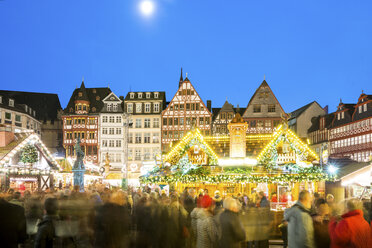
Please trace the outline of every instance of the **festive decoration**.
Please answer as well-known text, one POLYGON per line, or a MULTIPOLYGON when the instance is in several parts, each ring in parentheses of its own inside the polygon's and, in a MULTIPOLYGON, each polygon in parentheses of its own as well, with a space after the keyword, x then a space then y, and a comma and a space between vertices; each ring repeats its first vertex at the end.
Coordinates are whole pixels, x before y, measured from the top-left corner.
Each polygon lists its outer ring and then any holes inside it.
POLYGON ((26 164, 32 164, 38 161, 38 153, 36 147, 32 145, 29 144, 25 146, 21 151, 20 161, 26 164))
POLYGON ((218 161, 218 157, 217 156, 207 143, 205 142, 203 137, 199 130, 199 129, 196 128, 195 130, 188 132, 172 150, 166 155, 165 162, 169 162, 172 166, 178 164, 179 160, 184 157, 185 153, 190 149, 195 146, 199 148, 204 152, 205 152, 208 157, 208 165, 217 165, 218 161))
POLYGON ((284 151, 285 150, 291 150, 295 152, 298 161, 304 161, 311 162, 314 160, 319 160, 318 156, 304 143, 289 129, 285 128, 281 125, 274 134, 273 138, 261 152, 257 158, 259 164, 264 165, 266 168, 271 169, 276 168, 278 164, 277 162, 279 157, 278 150, 278 145, 282 142, 285 147, 284 151), (290 149, 287 148, 288 144, 290 149))
POLYGON ((85 168, 84 164, 83 159, 85 155, 81 148, 80 143, 80 139, 78 138, 76 143, 75 146, 76 159, 72 170, 74 179, 74 186, 79 186, 79 189, 82 193, 84 190, 84 178, 85 168))

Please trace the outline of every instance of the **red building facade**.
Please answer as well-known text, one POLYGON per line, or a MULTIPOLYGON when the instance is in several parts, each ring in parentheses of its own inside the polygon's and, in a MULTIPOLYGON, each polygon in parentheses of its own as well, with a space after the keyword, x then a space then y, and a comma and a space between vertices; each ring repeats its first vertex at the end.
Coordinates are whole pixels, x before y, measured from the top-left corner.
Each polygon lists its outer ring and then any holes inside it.
POLYGON ((102 100, 112 91, 108 88, 85 88, 84 80, 79 88, 75 89, 66 108, 62 117, 63 125, 63 146, 66 152, 66 157, 74 157, 75 155, 74 147, 78 138, 80 139, 82 148, 85 153, 85 160, 97 164, 99 161, 99 144, 98 140, 99 130, 99 113, 103 106, 102 100))

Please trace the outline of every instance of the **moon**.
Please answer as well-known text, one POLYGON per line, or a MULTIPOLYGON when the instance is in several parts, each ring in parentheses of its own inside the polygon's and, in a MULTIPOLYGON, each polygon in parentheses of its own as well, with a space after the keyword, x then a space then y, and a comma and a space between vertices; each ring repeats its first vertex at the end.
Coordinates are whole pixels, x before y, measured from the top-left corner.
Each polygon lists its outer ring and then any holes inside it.
POLYGON ((154 5, 153 1, 147 0, 143 0, 145 1, 141 1, 140 5, 139 5, 141 13, 145 16, 151 16, 154 11, 155 6, 154 5))

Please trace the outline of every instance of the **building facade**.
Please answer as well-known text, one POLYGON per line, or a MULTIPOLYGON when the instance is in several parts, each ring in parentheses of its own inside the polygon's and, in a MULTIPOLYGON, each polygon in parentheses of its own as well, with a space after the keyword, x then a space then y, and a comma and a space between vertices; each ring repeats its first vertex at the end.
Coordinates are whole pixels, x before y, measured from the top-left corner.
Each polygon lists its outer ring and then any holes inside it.
POLYGON ((330 143, 330 157, 348 157, 359 162, 371 160, 372 156, 372 95, 367 95, 363 93, 359 98, 357 104, 344 104, 341 101, 334 115, 329 137, 330 143))
POLYGON ((240 109, 239 106, 236 108, 226 100, 222 108, 212 108, 213 117, 212 120, 212 135, 215 136, 224 136, 229 134, 228 124, 233 120, 234 117, 238 112, 241 116, 245 111, 245 109, 240 109))
POLYGON ((304 139, 308 138, 308 130, 312 124, 311 120, 314 117, 320 116, 324 116, 327 112, 315 101, 312 102, 290 113, 289 116, 288 124, 291 129, 296 133, 298 137, 304 139))
POLYGON ((143 170, 150 169, 146 166, 155 166, 155 156, 161 155, 161 114, 166 104, 166 99, 165 92, 157 91, 153 92, 129 92, 124 99, 124 111, 129 117, 131 125, 129 127, 127 140, 128 144, 128 170, 132 178, 138 177, 143 170))
MULTIPOLYGON (((22 107, 27 114, 30 115, 38 120, 40 124, 39 133, 43 142, 54 155, 59 156, 59 155, 63 156, 62 135, 62 119, 61 121, 62 108, 57 94, 47 93, 30 92, 14 91, 10 91, 0 90, 0 96, 3 95, 13 100, 17 103, 23 105, 22 107), (35 115, 32 113, 35 112, 35 115)), ((28 127, 35 126, 34 121, 26 118, 24 127, 28 127)))
POLYGON ((80 87, 75 89, 62 116, 63 124, 63 145, 65 149, 66 158, 70 157, 74 159, 75 155, 74 147, 78 138, 81 140, 81 145, 85 154, 85 161, 98 165, 100 160, 99 159, 99 114, 104 105, 102 100, 112 92, 109 88, 85 88, 84 80, 80 87))
POLYGON ((212 117, 211 108, 211 101, 207 102, 208 108, 204 103, 192 84, 187 77, 183 81, 182 70, 181 68, 181 75, 177 91, 173 98, 166 108, 162 113, 162 135, 161 139, 162 145, 162 149, 164 152, 168 151, 171 146, 180 139, 190 130, 194 127, 196 127, 200 130, 202 134, 207 136, 211 134, 211 121, 212 117))
POLYGON ((286 115, 283 109, 265 79, 254 93, 254 94, 250 100, 246 109, 242 116, 244 120, 248 123, 247 133, 272 133, 275 127, 281 123, 282 118, 286 115))
POLYGON ((100 146, 99 153, 100 166, 104 166, 106 161, 106 156, 107 154, 109 159, 110 165, 114 168, 120 168, 124 165, 125 159, 124 144, 125 146, 125 139, 123 111, 123 101, 112 92, 102 100, 103 106, 100 112, 99 117, 99 133, 98 138, 100 146))
POLYGON ((3 92, 0 92, 0 123, 10 128, 13 133, 17 133, 30 131, 34 132, 40 136, 41 132, 41 123, 36 117, 36 111, 27 105, 16 102, 16 100, 3 92))

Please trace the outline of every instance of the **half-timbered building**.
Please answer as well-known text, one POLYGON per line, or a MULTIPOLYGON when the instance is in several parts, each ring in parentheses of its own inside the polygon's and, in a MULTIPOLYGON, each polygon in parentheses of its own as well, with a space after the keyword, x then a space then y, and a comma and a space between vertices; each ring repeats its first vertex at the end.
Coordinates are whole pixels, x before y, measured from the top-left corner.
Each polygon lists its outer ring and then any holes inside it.
POLYGON ((201 98, 188 78, 183 79, 182 70, 181 68, 181 74, 179 82, 179 88, 171 101, 162 113, 162 147, 163 151, 169 150, 169 146, 183 137, 185 133, 195 127, 196 127, 205 135, 210 135, 211 131, 211 121, 212 117, 211 108, 211 101, 208 102, 209 108, 205 105, 201 98))
POLYGON ((63 145, 66 151, 66 157, 74 158, 75 156, 74 146, 78 138, 81 140, 81 145, 85 154, 85 160, 98 165, 99 159, 99 144, 98 140, 99 130, 99 114, 103 106, 102 100, 112 92, 109 88, 86 88, 83 80, 80 87, 75 89, 71 97, 62 117, 63 123, 63 145))
POLYGON ((233 119, 236 113, 243 114, 245 110, 245 108, 239 108, 239 106, 236 108, 226 100, 222 108, 212 108, 213 117, 212 118, 212 135, 215 136, 227 135, 229 134, 228 125, 233 119))

